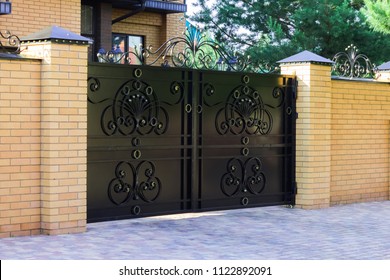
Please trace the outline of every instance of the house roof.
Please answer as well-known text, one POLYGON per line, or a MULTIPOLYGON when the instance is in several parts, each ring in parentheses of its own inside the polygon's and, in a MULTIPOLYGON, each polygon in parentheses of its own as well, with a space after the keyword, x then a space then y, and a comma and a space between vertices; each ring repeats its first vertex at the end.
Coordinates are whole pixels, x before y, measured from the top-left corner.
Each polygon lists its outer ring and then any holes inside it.
POLYGON ((291 63, 303 63, 308 62, 318 64, 331 64, 335 63, 331 60, 318 55, 306 50, 294 55, 279 61, 277 62, 282 64, 291 63))
MULTIPOLYGON (((176 1, 177 0, 146 0, 144 4, 145 4, 145 10, 152 11, 156 11, 166 13, 179 13, 187 11, 187 5, 176 1)), ((131 9, 135 9, 141 6, 141 0, 103 0, 100 2, 107 2, 112 4, 114 8, 131 9)))

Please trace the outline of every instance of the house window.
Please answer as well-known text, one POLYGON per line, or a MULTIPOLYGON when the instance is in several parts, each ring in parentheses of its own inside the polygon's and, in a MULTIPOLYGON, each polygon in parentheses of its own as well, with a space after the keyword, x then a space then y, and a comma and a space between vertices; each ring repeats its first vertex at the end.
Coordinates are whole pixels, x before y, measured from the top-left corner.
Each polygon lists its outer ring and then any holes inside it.
POLYGON ((0 15, 9 14, 11 13, 12 9, 12 3, 7 0, 7 1, 3 2, 5 1, 0 1, 0 15))
POLYGON ((94 11, 93 6, 87 5, 81 5, 81 34, 88 36, 93 36, 94 34, 94 28, 93 19, 94 11))
POLYGON ((144 61, 141 61, 139 57, 135 54, 140 54, 140 50, 144 45, 144 37, 142 36, 136 35, 120 34, 114 33, 112 37, 113 48, 117 48, 119 47, 122 52, 127 54, 126 55, 123 59, 121 63, 125 63, 126 60, 131 62, 129 63, 131 64, 140 65, 144 61))

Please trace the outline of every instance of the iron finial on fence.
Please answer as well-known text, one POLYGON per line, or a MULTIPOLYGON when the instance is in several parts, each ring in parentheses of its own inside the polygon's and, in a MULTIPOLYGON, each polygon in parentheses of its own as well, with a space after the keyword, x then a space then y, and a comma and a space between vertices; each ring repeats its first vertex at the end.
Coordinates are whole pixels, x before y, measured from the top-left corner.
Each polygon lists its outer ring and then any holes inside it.
POLYGON ((351 78, 374 78, 374 72, 375 68, 368 57, 364 54, 360 54, 358 49, 355 45, 351 44, 346 48, 344 52, 340 52, 335 55, 332 60, 335 62, 332 68, 332 74, 337 76, 351 78))

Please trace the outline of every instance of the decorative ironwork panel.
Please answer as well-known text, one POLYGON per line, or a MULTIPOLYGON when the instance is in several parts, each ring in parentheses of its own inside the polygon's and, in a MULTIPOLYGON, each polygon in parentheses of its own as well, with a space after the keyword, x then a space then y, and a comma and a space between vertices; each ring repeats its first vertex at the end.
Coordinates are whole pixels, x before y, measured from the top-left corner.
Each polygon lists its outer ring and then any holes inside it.
POLYGON ((227 164, 227 172, 222 176, 221 181, 221 187, 222 191, 226 196, 231 197, 238 195, 242 193, 246 194, 248 192, 255 195, 259 195, 264 189, 266 185, 266 178, 262 170, 262 163, 260 159, 256 157, 251 157, 245 161, 245 162, 238 158, 234 158, 229 160, 227 164))
MULTIPOLYGON (((141 44, 130 46, 130 50, 124 52, 120 45, 114 45, 111 50, 100 49, 97 54, 97 58, 100 63, 131 64, 138 64, 146 66, 178 67, 190 69, 190 71, 195 69, 200 70, 208 70, 242 72, 260 73, 265 74, 276 73, 280 73, 280 68, 278 64, 261 61, 254 63, 251 61, 250 56, 229 50, 229 48, 218 43, 210 37, 207 33, 203 32, 194 26, 189 25, 181 36, 176 36, 166 41, 161 46, 145 46, 141 44)), ((115 21, 121 20, 122 17, 118 17, 115 21)))
POLYGON ((189 125, 183 118, 184 109, 188 101, 185 82, 187 74, 178 69, 167 69, 163 71, 159 68, 143 68, 126 65, 114 65, 94 64, 89 66, 88 91, 88 221, 106 220, 182 211, 188 208, 188 166, 187 149, 189 125))
POLYGON ((332 68, 332 74, 336 76, 344 77, 349 78, 373 78, 375 74, 375 67, 367 56, 363 54, 360 54, 356 46, 350 44, 345 50, 345 52, 340 52, 336 54, 333 58, 334 64, 332 68))
MULTIPOLYGON (((265 104, 260 93, 255 89, 248 85, 250 79, 246 74, 243 78, 243 84, 234 88, 228 96, 223 108, 220 109, 217 114, 215 119, 216 129, 219 134, 223 135, 229 133, 236 135, 244 133, 252 135, 260 134, 263 135, 269 134, 273 126, 273 119, 271 113, 268 108, 272 108, 274 106, 267 104, 265 104)), ((283 101, 283 89, 279 88, 274 88, 272 93, 273 97, 281 99, 281 103, 277 107, 281 105, 283 101)))
POLYGON ((19 54, 21 49, 21 42, 18 36, 14 34, 7 30, 3 31, 0 31, 0 52, 2 52, 14 54, 19 54))
POLYGON ((109 199, 116 205, 121 205, 126 203, 130 200, 136 201, 141 199, 142 200, 149 203, 155 201, 159 196, 161 188, 161 182, 159 178, 155 176, 156 169, 153 163, 149 161, 142 161, 135 167, 131 162, 122 161, 117 166, 115 170, 115 178, 109 183, 108 192, 109 199))
MULTIPOLYGON (((236 53, 234 54, 228 51, 222 46, 216 42, 200 32, 195 28, 189 28, 183 34, 183 36, 177 36, 170 39, 156 49, 151 46, 146 47, 142 46, 134 46, 132 51, 122 52, 119 46, 113 47, 113 49, 107 52, 101 48, 98 54, 98 58, 99 62, 120 63, 124 61, 129 64, 141 62, 145 65, 155 65, 160 64, 165 67, 173 66, 194 69, 222 70, 235 71, 244 71, 250 63, 249 57, 236 53), (131 60, 135 57, 135 61, 131 60)), ((257 71, 264 71, 268 67, 259 66, 255 67, 257 71)))
POLYGON ((160 214, 281 204, 294 204, 295 180, 295 112, 296 87, 294 78, 286 76, 191 70, 180 68, 165 68, 97 63, 89 65, 88 97, 88 222, 128 218, 160 214))
POLYGON ((295 158, 295 122, 296 118, 295 103, 295 83, 293 78, 279 76, 236 73, 206 72, 201 72, 199 76, 199 102, 202 109, 198 117, 199 126, 197 139, 200 158, 200 174, 196 192, 198 196, 194 201, 199 209, 217 209, 276 204, 294 204, 295 158))

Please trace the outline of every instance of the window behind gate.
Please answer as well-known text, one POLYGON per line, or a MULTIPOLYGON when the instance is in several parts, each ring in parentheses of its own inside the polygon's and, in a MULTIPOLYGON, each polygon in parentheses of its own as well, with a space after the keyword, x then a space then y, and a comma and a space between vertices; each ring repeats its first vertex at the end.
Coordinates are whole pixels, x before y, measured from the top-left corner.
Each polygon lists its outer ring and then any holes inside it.
POLYGON ((125 63, 126 61, 130 61, 130 64, 137 65, 141 65, 142 61, 137 57, 133 54, 138 52, 144 45, 144 37, 139 35, 121 34, 117 33, 113 33, 112 40, 113 49, 121 48, 120 49, 121 53, 126 53, 121 62, 121 63, 125 63))

